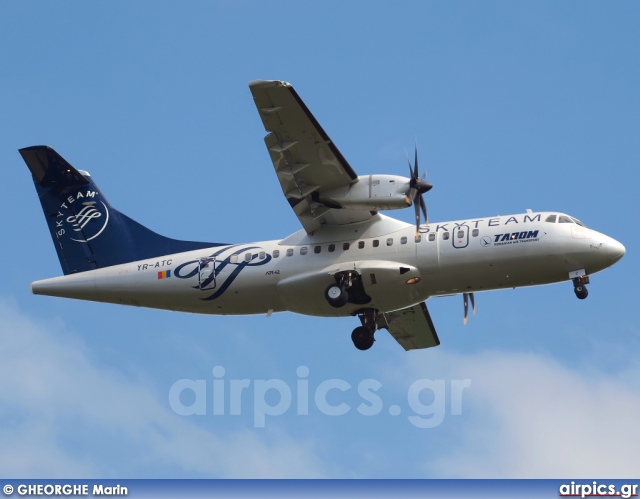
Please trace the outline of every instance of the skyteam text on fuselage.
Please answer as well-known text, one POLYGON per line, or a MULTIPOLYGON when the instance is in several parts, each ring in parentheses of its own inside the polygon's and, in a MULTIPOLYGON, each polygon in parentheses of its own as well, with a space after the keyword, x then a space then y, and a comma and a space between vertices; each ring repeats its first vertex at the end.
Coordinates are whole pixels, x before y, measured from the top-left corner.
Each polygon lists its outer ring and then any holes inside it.
POLYGON ((556 212, 536 212, 435 223, 429 223, 424 196, 433 186, 419 175, 417 151, 407 177, 391 175, 357 175, 289 83, 278 81, 252 81, 249 86, 267 133, 265 142, 285 197, 304 228, 283 239, 240 244, 182 241, 160 236, 113 208, 88 173, 74 168, 49 146, 32 146, 19 151, 30 170, 65 276, 33 282, 30 289, 36 294, 205 314, 269 314, 286 311, 315 316, 357 316, 362 324, 351 333, 355 346, 364 351, 373 345, 375 331, 385 327, 406 350, 433 347, 440 343, 425 303, 428 297, 463 294, 465 323, 470 302, 475 311, 474 292, 571 281, 578 298, 586 298, 589 276, 616 263, 626 253, 623 244, 589 228, 571 216, 556 212), (378 213, 413 206, 415 211, 415 226, 378 213))

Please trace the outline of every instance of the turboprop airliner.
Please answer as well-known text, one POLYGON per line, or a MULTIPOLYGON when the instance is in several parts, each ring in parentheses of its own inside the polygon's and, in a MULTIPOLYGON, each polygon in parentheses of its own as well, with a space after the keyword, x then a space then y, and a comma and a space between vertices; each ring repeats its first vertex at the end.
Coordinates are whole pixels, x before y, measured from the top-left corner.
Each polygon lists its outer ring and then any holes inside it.
POLYGON ((265 144, 285 197, 303 229, 283 239, 237 244, 174 240, 157 234, 113 208, 88 172, 76 169, 49 146, 34 146, 19 150, 31 173, 64 275, 31 283, 31 291, 36 294, 213 315, 271 314, 286 311, 315 316, 354 316, 361 322, 352 332, 352 343, 361 351, 372 347, 376 330, 385 328, 405 350, 433 347, 441 344, 425 302, 433 296, 463 295, 465 323, 476 292, 570 281, 578 298, 586 299, 589 276, 612 265, 624 256, 625 246, 610 237, 589 228, 575 218, 562 212, 535 212, 434 223, 429 221, 424 196, 433 186, 419 175, 417 150, 407 177, 381 174, 358 175, 337 148, 290 84, 280 81, 253 81, 248 84, 266 131, 265 144), (416 224, 409 224, 379 213, 414 206, 416 224))

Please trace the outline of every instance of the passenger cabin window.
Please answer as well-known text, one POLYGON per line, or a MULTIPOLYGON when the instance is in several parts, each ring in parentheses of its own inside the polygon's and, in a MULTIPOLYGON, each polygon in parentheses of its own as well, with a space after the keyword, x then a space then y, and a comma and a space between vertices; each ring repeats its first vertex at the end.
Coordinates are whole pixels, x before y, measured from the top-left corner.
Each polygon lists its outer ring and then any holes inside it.
POLYGON ((417 243, 421 242, 422 238, 420 234, 418 234, 415 238, 415 242, 417 243))
POLYGON ((308 250, 309 249, 305 246, 304 246, 300 248, 300 254, 302 255, 306 255, 308 250))
POLYGON ((349 243, 343 243, 343 249, 344 251, 349 250, 349 245, 350 247, 349 243))
POLYGON ((251 253, 249 252, 248 251, 245 255, 244 260, 247 262, 251 261, 252 257, 251 253))
POLYGON ((379 240, 373 240, 372 244, 374 248, 375 247, 378 247, 379 245, 379 240))
POLYGON ((554 223, 556 223, 556 215, 554 214, 550 215, 545 219, 545 222, 554 223))
POLYGON ((329 252, 334 252, 335 250, 335 244, 329 244, 328 249, 329 252))
POLYGON ((388 238, 386 242, 387 246, 392 246, 393 244, 393 238, 388 238))
POLYGON ((259 253, 259 259, 261 260, 265 259, 266 255, 264 251, 263 251, 259 253))
POLYGON ((358 247, 359 249, 363 249, 365 246, 365 242, 363 241, 359 241, 358 243, 358 247))
POLYGON ((236 254, 232 255, 231 255, 230 259, 230 263, 234 263, 233 264, 237 263, 238 259, 238 255, 236 254))
POLYGON ((430 233, 428 239, 431 242, 435 241, 436 238, 436 234, 434 233, 430 233))
POLYGON ((559 218, 559 223, 573 223, 573 220, 569 217, 565 215, 560 215, 559 218))
POLYGON ((448 240, 449 238, 449 232, 443 232, 443 237, 442 235, 443 240, 448 240))
POLYGON ((408 237, 405 236, 401 237, 401 241, 400 239, 401 244, 407 244, 407 238, 408 237))
POLYGON ((460 239, 464 238, 464 231, 461 230, 457 232, 457 238, 460 239))
POLYGON ((319 245, 314 247, 314 252, 315 254, 319 254, 321 251, 321 246, 319 245))
POLYGON ((272 254, 273 258, 278 258, 279 256, 279 252, 280 254, 279 250, 274 250, 272 254))
POLYGON ((477 228, 472 230, 472 235, 473 237, 477 237, 479 234, 479 228, 478 230, 477 228))
POLYGON ((288 257, 293 256, 294 250, 292 248, 288 248, 290 249, 287 249, 286 254, 288 257))

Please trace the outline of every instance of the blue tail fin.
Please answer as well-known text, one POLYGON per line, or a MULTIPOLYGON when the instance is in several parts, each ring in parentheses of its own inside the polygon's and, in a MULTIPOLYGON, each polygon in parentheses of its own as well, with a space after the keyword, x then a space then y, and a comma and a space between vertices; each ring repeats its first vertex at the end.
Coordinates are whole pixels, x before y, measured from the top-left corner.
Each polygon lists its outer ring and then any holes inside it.
POLYGON ((155 233, 110 206, 88 173, 76 170, 53 149, 47 146, 34 146, 18 150, 32 173, 35 186, 65 275, 140 260, 148 259, 180 252, 212 247, 220 244, 174 240, 155 233))

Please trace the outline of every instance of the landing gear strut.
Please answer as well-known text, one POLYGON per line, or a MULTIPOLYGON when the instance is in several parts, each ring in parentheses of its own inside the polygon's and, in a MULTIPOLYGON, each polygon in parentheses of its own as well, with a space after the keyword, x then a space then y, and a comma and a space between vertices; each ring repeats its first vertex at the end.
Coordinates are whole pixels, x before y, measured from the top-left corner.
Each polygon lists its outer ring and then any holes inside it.
POLYGON ((351 337, 355 347, 360 350, 369 350, 375 341, 374 334, 377 329, 377 319, 378 311, 375 309, 363 309, 357 312, 357 313, 362 325, 353 330, 351 337))
POLYGON ((588 295, 588 291, 585 285, 589 283, 589 278, 587 275, 573 278, 574 289, 575 295, 580 299, 585 299, 588 295))

